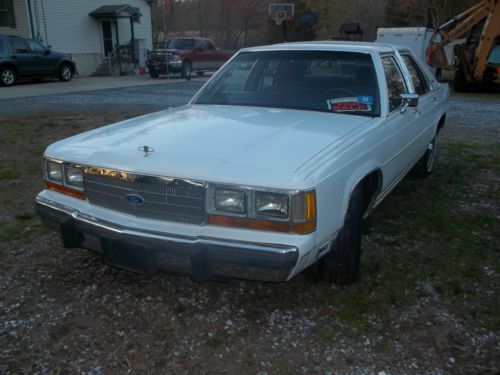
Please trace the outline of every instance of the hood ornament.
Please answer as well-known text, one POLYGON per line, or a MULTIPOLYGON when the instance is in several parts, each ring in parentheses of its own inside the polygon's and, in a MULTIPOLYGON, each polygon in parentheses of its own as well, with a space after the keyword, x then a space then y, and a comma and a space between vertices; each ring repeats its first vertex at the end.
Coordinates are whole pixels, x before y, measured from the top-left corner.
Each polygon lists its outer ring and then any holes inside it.
POLYGON ((144 145, 146 146, 141 146, 137 149, 140 149, 138 150, 144 152, 144 156, 148 156, 148 154, 154 152, 154 148, 150 146, 148 146, 144 145))

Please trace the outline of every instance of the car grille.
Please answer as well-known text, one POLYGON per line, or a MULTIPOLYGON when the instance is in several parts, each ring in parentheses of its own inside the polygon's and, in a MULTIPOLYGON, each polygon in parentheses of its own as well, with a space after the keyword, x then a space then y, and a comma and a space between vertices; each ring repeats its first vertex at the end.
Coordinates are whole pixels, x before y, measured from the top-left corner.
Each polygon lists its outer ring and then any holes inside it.
POLYGON ((181 223, 196 224, 200 225, 204 223, 205 203, 205 182, 179 179, 137 175, 124 172, 89 167, 84 169, 85 193, 90 203, 141 218, 155 219, 181 223))

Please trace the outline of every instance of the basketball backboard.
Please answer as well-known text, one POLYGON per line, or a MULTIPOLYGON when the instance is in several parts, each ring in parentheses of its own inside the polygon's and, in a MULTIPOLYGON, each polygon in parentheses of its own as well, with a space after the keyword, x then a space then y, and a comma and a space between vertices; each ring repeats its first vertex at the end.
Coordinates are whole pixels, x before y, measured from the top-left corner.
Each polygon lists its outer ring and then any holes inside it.
POLYGON ((270 3, 268 9, 268 19, 275 22, 279 26, 285 21, 293 21, 294 15, 294 3, 270 3))

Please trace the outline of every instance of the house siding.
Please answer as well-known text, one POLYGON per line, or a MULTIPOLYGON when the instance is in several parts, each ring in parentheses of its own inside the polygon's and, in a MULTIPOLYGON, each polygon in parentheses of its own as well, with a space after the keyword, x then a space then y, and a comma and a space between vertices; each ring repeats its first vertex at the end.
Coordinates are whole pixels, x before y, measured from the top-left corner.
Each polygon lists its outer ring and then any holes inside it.
POLYGON ((27 11, 27 4, 26 0, 14 0, 13 4, 15 16, 16 26, 15 28, 5 27, 0 27, 0 34, 7 35, 12 35, 26 37, 31 37, 30 30, 29 19, 27 11))
MULTIPOLYGON (((142 15, 139 23, 134 23, 134 38, 140 41, 143 51, 139 51, 141 61, 146 49, 152 49, 151 8, 145 0, 51 0, 43 2, 46 17, 40 16, 40 22, 34 25, 34 31, 35 35, 39 34, 44 43, 52 46, 52 50, 72 53, 80 75, 88 75, 92 73, 103 59, 103 51, 100 20, 90 17, 89 13, 104 5, 128 5, 139 8, 142 15)), ((131 38, 130 19, 118 19, 120 45, 128 44, 131 38)), ((33 12, 37 6, 40 15, 41 5, 40 0, 31 0, 33 12)))
MULTIPOLYGON (((55 49, 72 53, 102 53, 102 47, 100 21, 89 16, 89 13, 103 5, 120 5, 127 4, 131 6, 139 8, 142 14, 141 22, 134 24, 135 39, 146 39, 151 43, 152 38, 151 21, 151 9, 145 0, 89 0, 85 1, 67 0, 52 0, 49 2, 45 1, 45 19, 47 26, 47 35, 45 35, 44 25, 40 25, 40 33, 45 43, 51 45, 55 49)), ((127 44, 130 40, 130 24, 129 19, 119 19, 120 44, 127 44)), ((39 0, 32 0, 32 5, 34 8, 39 0)), ((35 30, 35 35, 38 31, 39 30, 35 30)))

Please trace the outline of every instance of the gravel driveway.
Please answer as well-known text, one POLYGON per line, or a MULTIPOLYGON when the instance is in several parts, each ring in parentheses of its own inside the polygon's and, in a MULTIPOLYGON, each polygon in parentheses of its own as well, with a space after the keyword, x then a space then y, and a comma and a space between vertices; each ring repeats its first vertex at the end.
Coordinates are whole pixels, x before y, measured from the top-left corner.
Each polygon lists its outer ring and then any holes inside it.
POLYGON ((188 278, 165 274, 143 276, 105 266, 99 257, 85 250, 63 248, 57 235, 42 228, 32 210, 33 197, 43 186, 40 175, 40 156, 47 143, 125 117, 185 104, 202 83, 189 82, 0 101, 0 136, 2 140, 0 178, 0 343, 0 374, 316 374, 498 374, 500 370, 500 321, 498 317, 500 285, 498 211, 500 175, 500 116, 498 96, 453 96, 448 123, 442 135, 434 174, 426 181, 405 180, 371 216, 364 231, 362 278, 357 284, 343 288, 317 280, 313 269, 283 285, 240 281, 194 283, 188 278))

